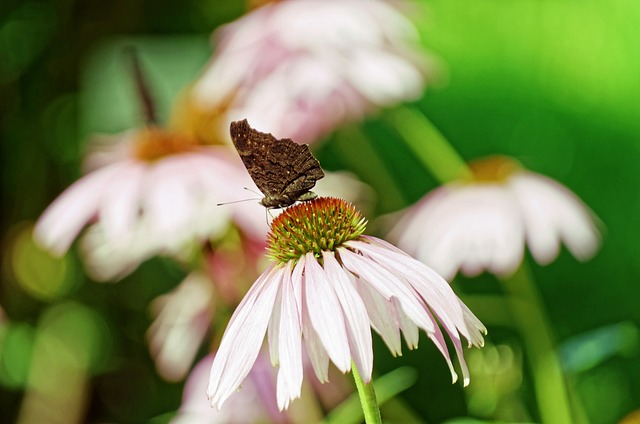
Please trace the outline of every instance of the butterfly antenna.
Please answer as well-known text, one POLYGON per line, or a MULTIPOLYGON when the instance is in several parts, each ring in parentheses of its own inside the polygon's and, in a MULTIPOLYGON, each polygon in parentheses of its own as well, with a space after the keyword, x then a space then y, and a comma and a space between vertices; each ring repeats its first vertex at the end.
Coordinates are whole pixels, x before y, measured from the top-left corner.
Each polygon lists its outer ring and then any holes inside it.
POLYGON ((133 46, 125 47, 124 53, 129 56, 133 70, 135 87, 141 103, 142 109, 147 125, 152 125, 157 123, 157 119, 155 105, 142 68, 139 55, 137 48, 133 46))
POLYGON ((253 201, 258 200, 260 199, 252 198, 248 198, 250 199, 245 199, 233 201, 220 203, 217 203, 216 206, 221 206, 231 204, 244 202, 249 201, 253 201))

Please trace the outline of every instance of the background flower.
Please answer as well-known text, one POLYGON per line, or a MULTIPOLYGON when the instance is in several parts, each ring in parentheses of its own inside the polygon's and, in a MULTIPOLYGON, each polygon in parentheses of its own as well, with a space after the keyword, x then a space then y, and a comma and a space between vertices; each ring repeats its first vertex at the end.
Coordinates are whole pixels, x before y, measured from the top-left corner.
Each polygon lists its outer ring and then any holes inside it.
MULTIPOLYGON (((229 121, 247 118, 256 129, 305 143, 313 142, 346 120, 360 119, 373 110, 420 97, 425 85, 425 79, 433 66, 420 48, 418 32, 408 18, 389 2, 368 0, 338 1, 295 0, 269 3, 218 30, 213 37, 217 46, 213 59, 190 91, 191 114, 215 110, 226 113, 229 121)), ((400 3, 408 11, 415 13, 418 6, 400 3)))
POLYGON ((409 209, 392 233, 400 246, 416 255, 447 278, 452 278, 460 269, 465 275, 474 276, 486 270, 500 276, 507 276, 513 273, 523 260, 525 243, 537 262, 546 266, 558 256, 561 241, 578 260, 587 260, 595 253, 601 243, 595 215, 569 190, 551 179, 520 168, 507 158, 490 158, 482 163, 483 172, 476 172, 477 180, 472 182, 454 182, 436 189, 417 204, 409 209), (486 171, 488 167, 496 169, 494 175, 489 176, 486 171))
POLYGON ((233 221, 253 237, 262 238, 263 228, 260 211, 242 204, 236 204, 220 207, 218 203, 237 198, 238 188, 251 181, 239 160, 227 147, 198 146, 198 142, 188 137, 152 128, 123 134, 112 141, 116 145, 124 145, 129 148, 113 147, 117 153, 108 157, 95 149, 88 159, 92 167, 101 160, 104 166, 89 173, 71 186, 44 212, 35 229, 35 237, 42 245, 58 255, 64 254, 85 226, 90 228, 83 242, 83 250, 87 258, 88 270, 97 280, 108 280, 120 278, 137 267, 140 262, 158 254, 180 257, 188 256, 190 249, 203 241, 221 236, 233 221))
MULTIPOLYGON (((446 64, 448 84, 434 87, 408 107, 428 117, 465 159, 498 153, 516 156, 528 168, 548 176, 573 190, 596 212, 606 226, 606 237, 599 254, 584 264, 564 252, 547 268, 528 261, 562 351, 565 375, 591 424, 615 423, 639 407, 640 394, 637 300, 640 296, 639 247, 640 181, 637 170, 639 122, 638 9, 627 0, 597 0, 589 2, 524 0, 516 2, 430 0, 428 18, 414 21, 423 44, 446 64)), ((168 383, 156 375, 145 337, 149 324, 149 301, 172 290, 185 274, 166 260, 150 260, 116 286, 92 284, 76 259, 76 249, 52 266, 53 259, 31 244, 30 226, 50 202, 78 178, 86 134, 115 133, 140 126, 139 100, 131 86, 131 67, 122 57, 123 47, 134 45, 140 52, 156 95, 158 118, 166 123, 176 94, 192 83, 211 58, 210 35, 214 29, 245 14, 246 1, 212 3, 193 0, 183 3, 142 0, 81 5, 74 2, 10 2, 2 11, 0 58, 0 130, 2 141, 2 262, 0 302, 11 320, 0 347, 0 408, 4 419, 15 422, 26 390, 24 377, 33 371, 32 334, 44 325, 37 319, 62 300, 70 298, 94 312, 100 332, 83 320, 74 321, 72 337, 49 350, 54 359, 69 351, 94 358, 82 391, 71 392, 67 374, 47 373, 45 382, 83 411, 81 422, 144 422, 164 419, 180 407, 182 385, 168 383)), ((353 171, 375 191, 378 200, 369 218, 408 207, 439 183, 404 145, 399 129, 406 122, 388 120, 385 113, 349 125, 317 146, 315 153, 325 169, 353 171)), ((515 391, 526 410, 495 410, 495 397, 485 397, 466 404, 462 384, 452 385, 439 353, 424 336, 417 351, 404 350, 402 357, 394 358, 376 334, 376 371, 384 374, 401 365, 415 368, 420 376, 413 387, 389 402, 406 405, 420 420, 445 421, 471 413, 487 421, 538 422, 530 374, 515 365, 522 376, 515 391)), ((492 343, 522 351, 509 320, 494 322, 503 316, 493 304, 473 303, 474 313, 484 315, 492 343)), ((494 297, 502 294, 488 274, 464 287, 494 297)), ((256 211, 263 230, 269 218, 259 205, 247 201, 246 205, 256 211)), ((210 135, 228 129, 212 120, 210 135)), ((69 418, 68 409, 47 413, 69 418)), ((494 369, 505 365, 486 355, 494 369)), ((252 196, 234 191, 233 200, 252 196)), ((508 397, 493 385, 501 401, 508 397)), ((217 134, 210 143, 222 143, 217 134)))

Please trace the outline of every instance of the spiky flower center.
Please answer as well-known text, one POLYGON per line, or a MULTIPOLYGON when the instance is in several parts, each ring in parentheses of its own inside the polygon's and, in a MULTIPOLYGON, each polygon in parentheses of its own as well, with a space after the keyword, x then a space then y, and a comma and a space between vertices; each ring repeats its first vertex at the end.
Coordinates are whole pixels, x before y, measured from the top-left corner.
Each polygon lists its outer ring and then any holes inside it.
POLYGON ((135 154, 136 158, 142 161, 153 161, 163 157, 183 153, 192 150, 200 144, 197 138, 189 135, 172 132, 161 129, 157 127, 149 127, 142 130, 136 135, 135 154))
POLYGON ((297 259, 308 252, 312 252, 320 259, 322 251, 333 251, 343 243, 358 237, 365 231, 367 220, 350 204, 343 200, 329 197, 320 197, 311 201, 299 203, 288 208, 272 222, 267 243, 267 255, 272 259, 281 263, 297 259))
POLYGON ((503 182, 510 178, 515 173, 522 169, 521 165, 514 159, 506 156, 497 155, 473 161, 469 163, 475 182, 503 182))

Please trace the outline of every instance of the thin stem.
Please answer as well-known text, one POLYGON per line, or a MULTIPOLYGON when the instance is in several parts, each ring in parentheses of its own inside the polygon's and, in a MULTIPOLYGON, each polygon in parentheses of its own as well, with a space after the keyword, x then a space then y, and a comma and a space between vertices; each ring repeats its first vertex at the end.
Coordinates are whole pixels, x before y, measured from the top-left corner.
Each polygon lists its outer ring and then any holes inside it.
POLYGON ((365 424, 381 424, 382 422, 374 387, 373 381, 369 382, 368 384, 363 381, 357 369, 356 365, 352 361, 352 372, 359 396, 365 419, 365 424))
POLYGON ((420 111, 414 109, 399 107, 386 113, 387 118, 391 121, 396 131, 401 135, 403 139, 416 156, 440 183, 446 183, 458 179, 470 179, 472 175, 466 163, 437 129, 420 111))
POLYGON ((507 301, 515 325, 519 331, 525 346, 530 362, 534 381, 534 385, 541 421, 551 423, 563 423, 576 422, 571 411, 569 396, 560 363, 556 354, 556 348, 552 328, 544 312, 545 307, 527 266, 524 262, 513 276, 503 279, 503 285, 508 296, 507 301))
MULTIPOLYGON (((547 319, 544 306, 526 266, 523 264, 514 276, 504 280, 504 286, 507 293, 506 302, 515 325, 522 337, 530 362, 533 374, 535 390, 542 422, 557 423, 575 422, 581 417, 573 417, 567 388, 559 361, 555 352, 555 344, 552 328, 547 319)), ((419 110, 406 108, 398 108, 388 113, 388 118, 407 144, 425 166, 442 184, 456 180, 472 178, 472 173, 465 162, 442 135, 419 110)))

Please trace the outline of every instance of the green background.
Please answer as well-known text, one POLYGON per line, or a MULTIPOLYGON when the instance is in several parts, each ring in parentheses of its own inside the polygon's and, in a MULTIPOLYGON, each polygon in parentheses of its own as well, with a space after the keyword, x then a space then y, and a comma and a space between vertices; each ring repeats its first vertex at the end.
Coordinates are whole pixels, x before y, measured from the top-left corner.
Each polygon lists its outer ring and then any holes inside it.
MULTIPOLYGON (((530 169, 560 181, 584 200, 603 222, 604 243, 596 258, 581 265, 565 251, 548 267, 531 266, 559 341, 567 375, 591 423, 612 423, 640 406, 640 243, 640 1, 439 0, 427 2, 428 17, 419 24, 425 46, 440 62, 441 76, 413 106, 422 110, 465 160, 498 153, 514 156, 530 169)), ((167 116, 173 95, 195 78, 210 56, 209 35, 214 28, 243 14, 244 2, 186 1, 186 2, 133 1, 105 2, 52 1, 4 2, 0 7, 0 128, 2 139, 2 201, 3 266, 0 303, 11 321, 0 330, 0 409, 10 422, 17 414, 36 331, 56 308, 68 308, 86 318, 84 333, 94 335, 77 349, 90 346, 92 380, 88 421, 145 422, 155 417, 161 423, 180 405, 181 385, 162 382, 155 374, 143 338, 150 321, 147 302, 178 284, 184 273, 168 261, 154 259, 117 285, 101 285, 88 280, 74 252, 63 261, 54 261, 25 242, 25 230, 63 189, 79 177, 83 142, 90 133, 120 131, 142 123, 129 76, 120 52, 123 45, 135 44, 139 49, 163 118, 167 116)), ((330 136, 316 151, 325 169, 351 169, 377 191, 377 205, 370 219, 411 204, 437 185, 432 175, 410 154, 383 113, 355 126, 349 125, 330 136), (376 165, 364 164, 354 152, 374 158, 376 165)), ((418 369, 417 384, 401 396, 423 421, 436 423, 473 413, 459 384, 450 386, 448 372, 434 348, 422 337, 420 348, 393 359, 379 340, 376 346, 376 372, 383 373, 404 364, 418 369)), ((517 335, 481 304, 473 310, 490 325, 489 343, 517 346, 517 335)), ((471 298, 500 291, 498 284, 487 275, 474 280, 458 279, 456 288, 471 298)), ((517 395, 536 421, 535 402, 526 368, 517 395)))

